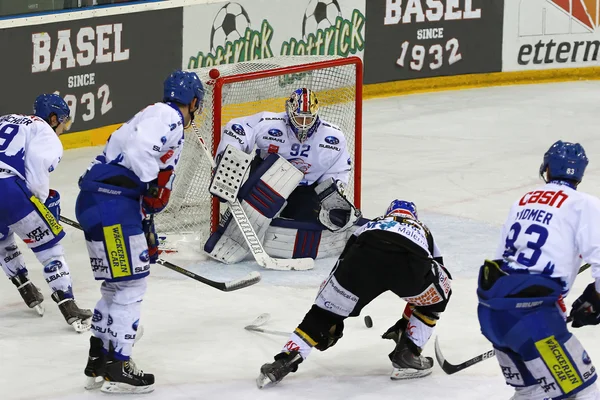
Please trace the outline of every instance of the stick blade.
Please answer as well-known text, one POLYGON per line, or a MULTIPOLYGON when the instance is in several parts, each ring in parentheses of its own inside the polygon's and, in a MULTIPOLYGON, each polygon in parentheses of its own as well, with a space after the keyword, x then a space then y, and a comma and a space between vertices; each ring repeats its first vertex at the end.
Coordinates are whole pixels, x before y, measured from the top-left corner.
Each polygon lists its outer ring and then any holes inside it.
POLYGON ((242 278, 235 280, 230 281, 225 283, 224 291, 228 292, 238 290, 246 287, 251 286, 259 282, 262 278, 259 272, 253 270, 251 273, 242 278))
POLYGON ((269 313, 264 313, 260 315, 252 322, 252 323, 244 327, 244 329, 249 330, 256 327, 264 325, 266 323, 270 320, 271 316, 269 313))

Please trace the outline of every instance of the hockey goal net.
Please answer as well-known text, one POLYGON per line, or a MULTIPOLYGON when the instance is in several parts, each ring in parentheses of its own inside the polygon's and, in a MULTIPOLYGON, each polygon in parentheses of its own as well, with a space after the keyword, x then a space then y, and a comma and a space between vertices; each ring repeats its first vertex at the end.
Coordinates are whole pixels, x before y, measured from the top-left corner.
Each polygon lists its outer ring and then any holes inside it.
MULTIPOLYGON (((223 125, 233 118, 254 114, 263 111, 281 112, 285 110, 285 101, 296 88, 307 87, 315 92, 319 101, 319 114, 322 119, 340 127, 346 137, 352 165, 352 175, 345 194, 360 208, 361 135, 362 121, 362 63, 359 57, 305 56, 283 56, 267 59, 198 69, 194 70, 204 83, 205 93, 203 110, 195 117, 195 123, 213 155, 219 143, 223 125)), ((186 240, 199 241, 203 244, 218 224, 221 204, 209 194, 208 188, 211 177, 210 163, 206 158, 193 129, 185 131, 185 142, 180 161, 176 169, 177 176, 168 207, 156 217, 157 230, 162 234, 186 235, 186 240)))

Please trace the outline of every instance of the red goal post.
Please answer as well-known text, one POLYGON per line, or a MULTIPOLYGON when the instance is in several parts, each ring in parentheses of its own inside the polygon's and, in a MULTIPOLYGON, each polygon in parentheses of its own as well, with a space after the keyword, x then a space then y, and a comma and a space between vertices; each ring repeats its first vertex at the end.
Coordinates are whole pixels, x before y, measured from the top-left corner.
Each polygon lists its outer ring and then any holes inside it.
MULTIPOLYGON (((310 56, 283 56, 261 60, 210 67, 194 70, 203 82, 205 87, 204 109, 194 118, 199 131, 214 155, 220 141, 223 126, 231 119, 264 111, 283 112, 285 101, 294 90, 300 87, 307 87, 315 92, 319 101, 319 114, 322 119, 340 127, 346 138, 351 159, 352 173, 346 193, 356 206, 360 207, 361 191, 362 90, 363 68, 361 59, 357 57, 310 56)), ((184 148, 176 172, 177 177, 169 205, 157 218, 157 228, 161 233, 194 234, 195 238, 203 242, 218 225, 221 208, 219 201, 207 192, 211 176, 211 169, 200 148, 194 130, 186 130, 184 148)))

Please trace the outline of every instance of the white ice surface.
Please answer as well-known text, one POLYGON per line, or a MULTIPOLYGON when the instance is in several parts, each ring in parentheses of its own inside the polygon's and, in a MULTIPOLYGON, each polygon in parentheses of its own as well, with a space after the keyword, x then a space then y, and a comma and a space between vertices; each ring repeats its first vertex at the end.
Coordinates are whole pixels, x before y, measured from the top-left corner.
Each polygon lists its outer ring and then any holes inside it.
MULTIPOLYGON (((454 277, 452 299, 436 330, 448 361, 458 363, 491 348, 480 334, 476 316, 475 275, 482 260, 493 255, 500 227, 513 200, 540 183, 537 173, 544 152, 557 139, 582 142, 591 161, 581 190, 600 196, 598 110, 600 102, 600 82, 578 82, 572 83, 493 88, 408 96, 367 101, 364 106, 363 173, 363 210, 366 217, 380 214, 394 197, 416 201, 422 219, 432 228, 454 277)), ((162 267, 154 266, 141 315, 146 335, 135 347, 134 358, 142 368, 157 375, 157 385, 154 394, 127 397, 153 399, 283 399, 287 400, 444 399, 508 399, 511 395, 494 360, 489 360, 454 375, 445 375, 437 366, 432 376, 416 381, 390 381, 391 366, 387 356, 394 344, 379 337, 400 316, 405 304, 392 295, 384 295, 365 308, 362 315, 371 315, 375 326, 368 330, 360 318, 347 320, 344 338, 333 348, 323 353, 316 351, 292 374, 276 387, 259 392, 254 382, 260 366, 280 350, 286 338, 244 331, 243 327, 264 311, 273 315, 268 329, 292 331, 310 307, 320 283, 327 275, 334 260, 319 261, 313 271, 304 272, 261 271, 264 280, 258 285, 233 293, 222 293, 162 267)), ((83 384, 89 334, 78 335, 63 321, 43 279, 40 265, 23 245, 31 277, 45 295, 46 314, 42 319, 24 306, 14 286, 7 280, 0 280, 0 399, 100 399, 107 395, 83 390, 83 384)), ((92 308, 99 297, 99 284, 92 279, 82 234, 68 226, 64 243, 79 305, 92 308)), ((52 186, 61 191, 63 215, 73 217, 77 179, 100 148, 88 148, 68 151, 52 177, 52 186)), ((260 268, 252 261, 229 267, 208 261, 197 262, 191 252, 168 259, 214 279, 238 277, 260 268)), ((593 358, 600 357, 600 344, 594 337, 598 328, 588 327, 575 331, 593 358)), ((588 272, 577 280, 569 305, 591 279, 588 272)), ((425 349, 425 355, 433 355, 433 342, 425 349)))

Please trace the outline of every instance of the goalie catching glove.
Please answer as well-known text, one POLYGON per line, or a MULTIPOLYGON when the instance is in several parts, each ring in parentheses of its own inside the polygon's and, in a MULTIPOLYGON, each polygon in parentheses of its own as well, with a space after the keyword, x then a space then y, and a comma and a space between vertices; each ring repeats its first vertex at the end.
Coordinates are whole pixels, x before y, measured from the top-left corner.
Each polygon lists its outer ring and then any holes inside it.
POLYGON ((330 178, 318 184, 315 188, 320 203, 319 220, 326 228, 333 232, 347 229, 353 226, 356 221, 362 216, 360 210, 356 209, 352 203, 343 195, 343 184, 339 181, 330 178))
POLYGON ((143 197, 142 203, 145 214, 152 214, 160 212, 167 206, 173 186, 173 182, 175 178, 175 174, 173 168, 159 171, 157 179, 156 179, 149 183, 149 187, 143 197))

